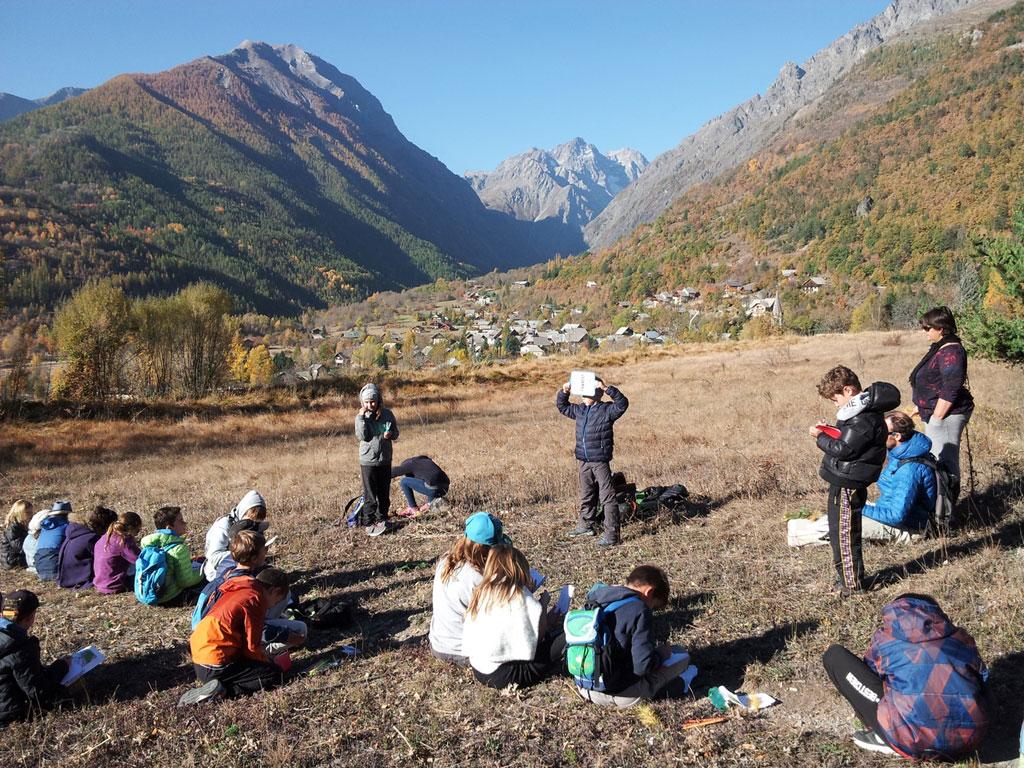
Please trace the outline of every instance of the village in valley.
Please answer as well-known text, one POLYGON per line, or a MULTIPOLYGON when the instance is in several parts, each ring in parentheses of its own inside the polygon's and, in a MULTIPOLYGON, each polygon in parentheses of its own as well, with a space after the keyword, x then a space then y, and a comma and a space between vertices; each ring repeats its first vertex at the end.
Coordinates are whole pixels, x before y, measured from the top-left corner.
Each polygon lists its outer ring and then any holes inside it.
MULTIPOLYGON (((756 283, 730 279, 714 285, 661 290, 636 301, 619 301, 607 311, 619 320, 630 316, 631 321, 602 330, 600 322, 584 323, 585 307, 541 301, 530 311, 516 310, 515 292, 534 287, 529 278, 492 285, 473 279, 448 285, 463 289, 425 300, 413 311, 402 313, 407 307, 377 310, 373 319, 347 323, 332 322, 330 313, 311 326, 301 328, 302 341, 290 338, 266 345, 275 365, 274 384, 293 385, 355 370, 388 367, 412 369, 453 367, 502 359, 576 354, 582 351, 627 349, 638 346, 672 344, 687 340, 711 317, 739 324, 759 318, 771 328, 781 330, 785 311, 778 287, 762 288, 756 283), (672 317, 671 327, 658 325, 657 318, 672 317)), ((812 295, 828 289, 827 277, 798 278, 796 269, 778 271, 787 286, 812 295)), ((267 342, 264 338, 250 334, 241 339, 246 350, 267 342)), ((711 340, 727 341, 737 334, 724 330, 711 340)), ((602 288, 595 280, 586 282, 588 292, 602 288)), ((374 295, 365 304, 383 303, 374 295)))

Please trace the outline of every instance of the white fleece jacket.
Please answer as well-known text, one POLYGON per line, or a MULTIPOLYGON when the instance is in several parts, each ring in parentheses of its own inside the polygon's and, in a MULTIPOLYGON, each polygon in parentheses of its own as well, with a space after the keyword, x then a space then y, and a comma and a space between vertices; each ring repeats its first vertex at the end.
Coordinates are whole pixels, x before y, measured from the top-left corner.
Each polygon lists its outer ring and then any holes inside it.
POLYGON ((469 659, 472 667, 483 674, 491 674, 503 663, 511 661, 529 661, 534 659, 537 647, 539 626, 543 608, 538 600, 524 589, 508 603, 500 605, 492 604, 472 617, 467 614, 464 621, 462 645, 462 651, 469 659))

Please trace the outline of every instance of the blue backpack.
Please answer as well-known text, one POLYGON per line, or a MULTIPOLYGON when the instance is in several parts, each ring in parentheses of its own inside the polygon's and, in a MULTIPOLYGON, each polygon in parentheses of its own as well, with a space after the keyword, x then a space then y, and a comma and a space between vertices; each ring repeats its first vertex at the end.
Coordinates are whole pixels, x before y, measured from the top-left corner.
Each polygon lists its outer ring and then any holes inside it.
POLYGON ((639 601, 639 597, 631 596, 602 606, 572 610, 567 613, 564 620, 567 671, 579 688, 601 692, 606 691, 607 679, 611 672, 611 633, 605 619, 623 605, 635 601, 639 601))
POLYGON ((253 576, 252 571, 246 570, 240 573, 233 569, 225 572, 206 585, 197 599, 197 603, 192 615, 191 626, 193 631, 222 595, 221 590, 222 585, 229 579, 238 576, 253 576))
POLYGON ((138 601, 147 605, 157 605, 164 588, 170 567, 168 560, 167 551, 178 544, 172 544, 164 548, 151 545, 143 547, 136 562, 136 568, 134 592, 138 601))

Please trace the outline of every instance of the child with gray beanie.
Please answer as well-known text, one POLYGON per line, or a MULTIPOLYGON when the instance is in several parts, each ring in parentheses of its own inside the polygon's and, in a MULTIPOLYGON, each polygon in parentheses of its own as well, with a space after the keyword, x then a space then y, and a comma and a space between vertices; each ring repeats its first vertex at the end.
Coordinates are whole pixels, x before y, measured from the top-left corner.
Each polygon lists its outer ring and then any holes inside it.
POLYGON ((367 383, 360 392, 360 408, 355 417, 355 433, 359 440, 359 460, 362 477, 364 504, 360 513, 359 524, 365 526, 369 536, 378 536, 386 532, 390 499, 392 452, 392 443, 400 438, 398 424, 391 410, 383 407, 381 390, 376 384, 367 383))

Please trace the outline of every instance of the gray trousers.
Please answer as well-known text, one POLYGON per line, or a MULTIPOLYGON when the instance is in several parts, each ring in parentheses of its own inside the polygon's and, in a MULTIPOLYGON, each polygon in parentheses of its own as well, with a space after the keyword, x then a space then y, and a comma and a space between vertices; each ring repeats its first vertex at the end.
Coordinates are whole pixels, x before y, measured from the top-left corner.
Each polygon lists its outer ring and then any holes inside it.
MULTIPOLYGON (((652 699, 671 682, 682 674, 690 664, 690 659, 687 653, 686 658, 671 665, 663 665, 625 690, 615 694, 610 694, 578 688, 579 696, 593 703, 605 706, 615 706, 619 708, 630 708, 641 701, 652 699)), ((681 646, 672 646, 672 651, 675 653, 686 652, 681 646)))
POLYGON ((587 526, 596 527, 599 515, 603 509, 604 516, 603 522, 605 537, 610 540, 618 541, 620 525, 614 487, 611 480, 611 472, 608 462, 589 462, 579 461, 580 507, 580 527, 587 526))
POLYGON ((970 418, 970 413, 964 414, 950 414, 942 419, 938 419, 933 415, 925 426, 925 433, 932 441, 932 453, 936 459, 944 464, 951 475, 960 478, 960 442, 962 433, 970 418))

